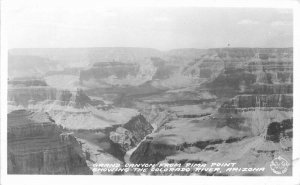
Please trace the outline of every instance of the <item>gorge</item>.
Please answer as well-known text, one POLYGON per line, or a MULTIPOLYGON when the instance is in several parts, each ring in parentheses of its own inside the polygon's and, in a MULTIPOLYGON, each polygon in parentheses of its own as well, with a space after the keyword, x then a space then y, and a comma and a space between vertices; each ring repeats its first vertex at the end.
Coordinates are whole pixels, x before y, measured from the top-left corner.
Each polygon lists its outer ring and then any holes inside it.
MULTIPOLYGON (((9 174, 108 174, 110 172, 94 171, 95 164, 117 164, 124 168, 126 163, 139 164, 146 163, 158 165, 166 163, 171 164, 203 163, 208 164, 215 162, 234 162, 246 167, 269 166, 273 159, 280 155, 291 163, 292 157, 293 125, 293 48, 216 48, 203 50, 193 49, 179 49, 165 52, 146 48, 101 48, 67 49, 20 49, 10 51, 8 90, 8 168, 9 174), (87 64, 74 67, 71 63, 77 63, 84 59, 87 64), (28 63, 27 67, 17 66, 24 61, 28 63), (55 56, 55 61, 47 56, 55 56)), ((267 167, 264 172, 255 173, 243 172, 236 173, 228 172, 216 173, 196 172, 194 169, 184 175, 275 175, 267 167)), ((135 173, 131 172, 127 174, 140 175, 164 175, 159 173, 135 173)), ((290 165, 287 175, 292 173, 290 165)), ((171 176, 179 173, 170 173, 171 176)), ((113 174, 126 174, 122 172, 113 174)))

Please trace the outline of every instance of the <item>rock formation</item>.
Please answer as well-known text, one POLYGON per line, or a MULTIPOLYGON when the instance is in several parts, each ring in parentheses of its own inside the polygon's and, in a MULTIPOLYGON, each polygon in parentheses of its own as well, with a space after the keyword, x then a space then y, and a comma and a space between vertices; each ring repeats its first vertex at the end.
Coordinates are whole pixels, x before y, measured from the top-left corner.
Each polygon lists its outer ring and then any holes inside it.
POLYGON ((266 136, 266 140, 269 140, 274 142, 277 143, 282 139, 286 138, 284 137, 291 138, 292 138, 293 134, 292 130, 293 126, 293 121, 290 119, 286 119, 288 120, 284 120, 281 122, 273 122, 268 125, 266 136))
POLYGON ((110 133, 110 139, 121 146, 125 152, 136 146, 137 144, 143 140, 143 138, 152 132, 153 128, 149 122, 141 115, 139 115, 134 117, 126 123, 120 127, 118 127, 115 131, 110 133))
POLYGON ((47 115, 42 113, 38 113, 22 110, 14 111, 8 114, 8 173, 11 174, 92 174, 86 163, 80 145, 72 134, 63 132, 62 128, 56 125, 52 119, 47 115))
MULTIPOLYGON (((146 137, 130 157, 130 161, 134 163, 158 163, 162 162, 173 163, 180 163, 195 162, 208 163, 216 161, 237 161, 241 164, 248 165, 255 161, 260 164, 270 163, 275 156, 275 153, 291 160, 292 122, 293 99, 292 70, 292 50, 288 49, 213 49, 209 51, 210 53, 190 64, 194 70, 185 69, 185 72, 199 74, 199 76, 207 80, 201 85, 207 88, 209 92, 217 97, 216 99, 222 100, 216 112, 213 111, 209 114, 205 114, 198 113, 193 116, 188 111, 178 114, 174 119, 163 124, 157 132, 146 137), (213 61, 223 63, 220 68, 213 68, 213 61), (211 69, 201 73, 201 65, 211 69), (205 63, 209 55, 210 57, 210 62, 205 63), (200 70, 196 68, 199 64, 200 70)), ((178 105, 169 104, 171 110, 173 105, 178 110, 178 105)), ((266 170, 264 174, 274 174, 270 171, 266 170)), ((212 105, 205 101, 206 107, 212 105)), ((182 92, 188 94, 188 89, 182 92)), ((175 91, 179 94, 183 91, 175 91)), ((183 108, 187 103, 181 105, 183 108)))
MULTIPOLYGON (((164 52, 142 48, 92 48, 86 49, 13 50, 10 54, 18 56, 29 54, 41 58, 46 61, 51 60, 46 57, 51 54, 59 61, 84 61, 89 64, 82 68, 70 69, 72 76, 66 77, 67 81, 73 81, 71 87, 81 87, 85 90, 65 90, 53 88, 58 79, 62 78, 64 71, 60 70, 60 75, 47 81, 48 85, 41 81, 32 80, 24 81, 10 80, 9 85, 8 99, 11 110, 28 109, 37 111, 41 114, 46 112, 57 125, 62 125, 66 130, 73 131, 83 147, 83 158, 86 158, 88 167, 92 168, 94 163, 116 163, 122 166, 125 162, 142 163, 176 163, 185 164, 191 162, 208 164, 216 161, 225 162, 237 162, 241 166, 249 167, 266 166, 278 155, 282 156, 288 161, 292 160, 293 96, 293 48, 217 48, 204 50, 192 49, 181 49, 164 52)), ((268 169, 262 173, 221 173, 217 175, 273 175, 272 171, 268 169)), ((73 136, 59 132, 60 143, 75 143, 73 136)), ((16 168, 14 155, 9 155, 9 166, 11 171, 16 168)), ((39 157, 32 159, 23 158, 27 165, 31 159, 34 166, 39 157)), ((10 133, 9 137, 14 138, 13 134, 22 134, 28 131, 15 131, 10 133)), ((39 166, 40 171, 49 173, 50 166, 46 170, 39 166)), ((197 175, 215 175, 217 174, 202 172, 197 175)), ((42 72, 50 75, 49 68, 45 68, 42 72)), ((71 167, 66 168, 58 167, 60 172, 71 167)), ((194 170, 185 175, 197 174, 194 170)), ((292 174, 290 169, 286 175, 292 174)), ((104 174, 99 172, 93 174, 104 174)), ((73 152, 69 153, 73 157, 73 152)), ((17 173, 26 173, 22 171, 17 173)))

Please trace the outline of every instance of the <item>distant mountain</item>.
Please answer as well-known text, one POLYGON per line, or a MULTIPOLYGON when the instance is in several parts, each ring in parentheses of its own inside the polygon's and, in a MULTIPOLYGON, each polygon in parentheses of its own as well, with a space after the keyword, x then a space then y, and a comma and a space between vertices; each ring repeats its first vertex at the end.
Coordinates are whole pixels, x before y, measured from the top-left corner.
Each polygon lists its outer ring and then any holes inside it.
POLYGON ((20 56, 21 55, 32 56, 36 56, 46 58, 50 60, 54 60, 60 62, 62 62, 71 66, 77 66, 96 63, 97 62, 108 62, 113 61, 132 62, 136 62, 145 58, 156 56, 161 56, 162 52, 154 49, 148 48, 121 47, 100 47, 98 48, 29 48, 11 49, 9 52, 10 55, 20 56))
POLYGON ((203 49, 189 48, 175 49, 168 51, 161 51, 149 48, 125 47, 96 47, 94 48, 33 48, 13 49, 9 50, 8 64, 9 68, 8 75, 13 78, 17 77, 40 76, 55 74, 70 74, 75 75, 79 74, 82 68, 93 67, 97 62, 101 67, 102 63, 109 63, 113 62, 118 63, 130 63, 147 64, 150 60, 160 66, 165 66, 161 63, 168 63, 168 65, 174 65, 184 67, 190 63, 197 62, 204 58, 212 60, 242 60, 258 57, 264 57, 277 58, 279 55, 284 57, 291 58, 293 54, 293 48, 221 48, 203 49))
POLYGON ((51 60, 47 58, 39 56, 27 55, 13 55, 9 54, 8 57, 8 75, 11 79, 11 77, 15 78, 22 77, 40 77, 44 75, 46 73, 50 71, 56 71, 64 69, 63 65, 54 60, 51 60))

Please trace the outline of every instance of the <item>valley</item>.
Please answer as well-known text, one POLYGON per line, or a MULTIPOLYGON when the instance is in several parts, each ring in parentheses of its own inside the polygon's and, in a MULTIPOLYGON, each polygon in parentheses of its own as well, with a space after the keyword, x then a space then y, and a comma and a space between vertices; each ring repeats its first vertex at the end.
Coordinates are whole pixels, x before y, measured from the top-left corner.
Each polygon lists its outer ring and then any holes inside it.
MULTIPOLYGON (((209 165, 213 163, 236 163, 242 168, 266 167, 264 172, 234 172, 230 171, 214 172, 197 171, 196 167, 187 173, 167 172, 112 172, 119 175, 217 175, 221 176, 234 175, 274 175, 269 167, 274 158, 281 156, 290 163, 292 162, 293 122, 293 48, 231 48, 196 49, 182 49, 163 51, 147 48, 110 48, 14 49, 9 52, 8 89, 8 168, 9 174, 92 174, 96 175, 112 173, 93 169, 96 164, 116 164, 123 167, 127 164, 177 164, 200 163, 209 165)), ((290 165, 286 175, 292 175, 292 170, 290 165)))

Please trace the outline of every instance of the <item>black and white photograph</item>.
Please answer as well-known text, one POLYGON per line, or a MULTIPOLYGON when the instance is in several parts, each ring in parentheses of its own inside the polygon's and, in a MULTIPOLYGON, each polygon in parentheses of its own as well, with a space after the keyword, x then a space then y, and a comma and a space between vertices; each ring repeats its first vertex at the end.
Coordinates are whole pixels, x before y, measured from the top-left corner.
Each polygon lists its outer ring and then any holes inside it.
POLYGON ((292 138, 299 133, 295 128, 294 105, 294 62, 295 46, 294 17, 295 11, 293 7, 283 7, 177 6, 168 5, 160 6, 136 6, 106 5, 92 0, 85 1, 13 0, 9 6, 5 7, 5 29, 7 43, 3 45, 7 62, 5 67, 6 74, 1 73, 1 95, 6 99, 1 101, 1 126, 5 125, 5 130, 1 129, 2 144, 6 149, 1 148, 2 166, 1 175, 15 178, 19 175, 52 175, 81 175, 85 177, 90 175, 103 176, 208 176, 276 176, 295 176, 294 162, 299 153, 293 153, 296 146, 292 138))

